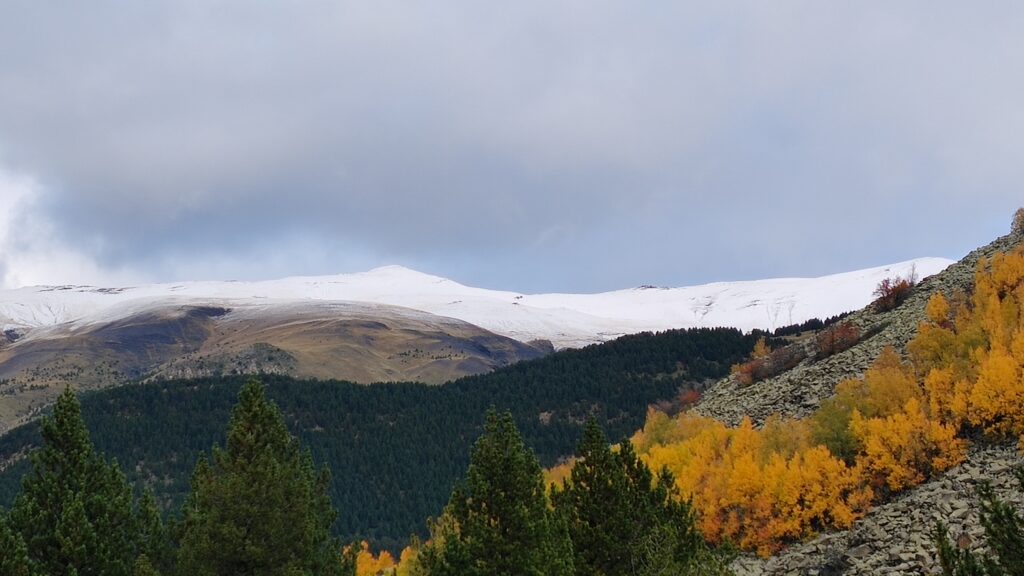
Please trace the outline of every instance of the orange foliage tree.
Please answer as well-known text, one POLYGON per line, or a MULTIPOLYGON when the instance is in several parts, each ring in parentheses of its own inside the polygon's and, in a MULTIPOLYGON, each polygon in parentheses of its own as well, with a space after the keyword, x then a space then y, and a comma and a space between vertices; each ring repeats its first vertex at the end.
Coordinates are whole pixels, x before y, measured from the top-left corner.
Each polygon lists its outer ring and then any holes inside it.
POLYGON ((368 542, 362 541, 360 549, 356 556, 356 576, 389 576, 395 573, 396 568, 396 564, 392 555, 387 551, 381 551, 379 555, 375 556, 370 549, 368 542))
POLYGON ((996 438, 1016 437, 1024 440, 1024 307, 1024 253, 1019 249, 1011 253, 995 255, 991 260, 981 259, 977 265, 974 290, 969 298, 959 295, 951 304, 941 295, 934 296, 927 307, 928 321, 922 325, 918 337, 907 347, 919 371, 924 374, 924 384, 930 398, 930 408, 954 425, 978 428, 996 438))
POLYGON ((848 527, 870 502, 871 490, 860 486, 858 480, 841 460, 832 456, 826 448, 808 445, 805 424, 798 421, 775 421, 763 431, 754 429, 748 418, 738 428, 732 429, 714 420, 686 413, 670 422, 655 414, 650 415, 649 424, 633 438, 638 448, 645 449, 647 464, 656 470, 665 465, 674 475, 681 493, 691 499, 699 514, 699 525, 706 539, 713 543, 731 541, 746 549, 754 549, 763 554, 773 553, 786 541, 798 538, 815 529, 848 527))
POLYGON ((964 441, 956 438, 956 428, 930 418, 917 398, 909 398, 901 410, 885 417, 865 418, 855 410, 850 425, 863 447, 856 460, 860 475, 873 487, 894 492, 919 484, 936 472, 942 471, 961 462, 964 458, 966 446, 964 441))

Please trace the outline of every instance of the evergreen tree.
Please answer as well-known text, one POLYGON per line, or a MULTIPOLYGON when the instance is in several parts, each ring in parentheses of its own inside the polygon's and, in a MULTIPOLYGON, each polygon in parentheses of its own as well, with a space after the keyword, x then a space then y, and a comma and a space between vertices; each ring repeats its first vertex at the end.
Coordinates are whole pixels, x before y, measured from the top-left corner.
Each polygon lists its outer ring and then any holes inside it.
POLYGON ((0 514, 0 576, 29 576, 33 574, 30 566, 27 549, 21 535, 9 527, 1 511, 0 514))
POLYGON ((252 378, 242 388, 231 417, 225 447, 214 447, 211 460, 200 458, 193 475, 191 492, 184 507, 182 536, 179 554, 179 572, 183 574, 236 576, 343 575, 342 546, 328 534, 336 516, 327 494, 329 478, 326 470, 316 473, 310 456, 288 432, 278 408, 265 399, 262 383, 252 378))
POLYGON ((564 521, 549 507, 544 489, 541 469, 535 456, 524 444, 509 412, 499 416, 492 408, 487 415, 484 433, 474 446, 465 481, 454 490, 444 516, 433 526, 433 540, 423 551, 420 567, 423 573, 432 576, 559 576, 574 574, 572 549, 564 521))
POLYGON ((676 572, 690 563, 703 545, 689 506, 675 497, 673 478, 666 470, 655 479, 650 470, 638 457, 629 441, 623 441, 617 453, 613 452, 597 422, 592 418, 587 421, 578 449, 578 459, 560 491, 555 487, 552 498, 557 509, 567 518, 575 556, 575 566, 581 573, 599 576, 646 573, 660 573, 662 568, 670 564, 676 572))
POLYGON ((136 574, 142 569, 149 570, 155 573, 172 573, 174 565, 174 550, 172 546, 169 532, 164 525, 152 491, 146 488, 137 508, 137 551, 139 558, 135 564, 134 570, 136 574))
MULTIPOLYGON (((935 531, 935 539, 944 576, 1007 576, 1024 574, 1024 518, 1010 505, 997 497, 990 485, 984 484, 978 490, 981 502, 981 520, 992 555, 979 557, 967 550, 961 550, 949 541, 947 528, 940 522, 935 531)), ((1024 468, 1018 468, 1016 475, 1022 489, 1024 489, 1024 468)))
POLYGON ((8 521, 11 528, 18 532, 25 546, 33 571, 44 574, 75 574, 79 576, 128 576, 135 560, 136 528, 130 488, 116 464, 108 464, 95 453, 80 413, 80 406, 69 388, 58 398, 52 416, 44 419, 42 425, 43 447, 31 455, 32 471, 23 478, 22 490, 14 502, 8 521))
POLYGON ((160 573, 154 568, 147 555, 143 554, 137 558, 135 563, 134 563, 132 576, 160 576, 160 573))

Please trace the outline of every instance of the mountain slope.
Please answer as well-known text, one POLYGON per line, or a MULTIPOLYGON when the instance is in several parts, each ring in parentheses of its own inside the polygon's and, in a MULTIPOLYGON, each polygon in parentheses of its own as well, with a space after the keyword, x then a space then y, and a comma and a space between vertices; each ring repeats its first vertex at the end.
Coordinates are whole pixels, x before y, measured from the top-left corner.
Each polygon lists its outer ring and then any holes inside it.
MULTIPOLYGON (((975 488, 984 482, 992 485, 999 495, 1023 510, 1019 491, 1014 491, 1013 469, 1024 464, 1024 457, 1016 446, 979 443, 971 447, 965 462, 876 507, 849 530, 827 533, 766 559, 743 556, 733 564, 737 575, 784 574, 938 574, 937 556, 932 541, 932 531, 937 520, 947 523, 958 545, 977 551, 983 547, 975 488)), ((859 327, 866 336, 850 349, 818 361, 812 356, 784 373, 744 387, 730 377, 712 385, 696 407, 697 412, 735 425, 745 415, 758 425, 772 414, 807 417, 822 401, 832 395, 836 385, 844 379, 860 377, 887 345, 904 353, 925 317, 925 305, 933 294, 940 291, 948 297, 958 291, 970 293, 974 285, 974 272, 979 261, 1024 245, 1024 229, 1016 227, 1012 233, 974 251, 944 271, 920 282, 901 306, 880 314, 871 309, 860 310, 843 319, 859 327)), ((810 346, 805 340, 793 346, 810 346)))
POLYGON ((104 321, 98 315, 87 321, 45 326, 28 331, 21 337, 0 347, 0 432, 34 415, 68 385, 81 389, 107 387, 138 379, 195 377, 245 373, 283 374, 303 378, 339 378, 362 383, 405 380, 439 384, 463 376, 482 373, 523 360, 542 357, 551 347, 535 346, 495 334, 465 322, 405 308, 375 304, 317 301, 295 305, 291 300, 269 304, 241 301, 231 307, 179 303, 171 301, 131 302, 104 321))

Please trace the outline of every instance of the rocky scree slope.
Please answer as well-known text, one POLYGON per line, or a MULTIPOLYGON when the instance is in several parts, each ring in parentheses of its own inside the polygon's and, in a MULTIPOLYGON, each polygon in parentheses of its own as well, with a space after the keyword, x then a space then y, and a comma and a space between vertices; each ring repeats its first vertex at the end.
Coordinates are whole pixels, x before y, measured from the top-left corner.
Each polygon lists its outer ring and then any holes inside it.
POLYGON ((849 349, 823 359, 815 358, 814 339, 804 339, 791 345, 802 347, 806 359, 788 371, 745 387, 732 377, 725 379, 709 389, 696 408, 697 412, 734 426, 746 415, 758 426, 772 413, 790 417, 805 417, 813 413, 822 401, 831 396, 836 385, 843 380, 862 376, 884 347, 891 346, 902 353, 916 334, 919 325, 925 318, 925 306, 934 292, 941 291, 947 296, 958 290, 969 292, 972 288, 975 269, 979 259, 1012 249, 1024 240, 1024 232, 1015 232, 974 251, 941 272, 922 279, 903 303, 891 311, 879 313, 870 305, 846 317, 843 321, 855 325, 862 335, 860 341, 849 349))
MULTIPOLYGON (((739 576, 767 574, 940 574, 931 533, 937 519, 948 523, 951 536, 959 545, 979 552, 984 549, 976 487, 983 482, 990 482, 1001 497, 1024 510, 1024 498, 1011 470, 1024 462, 1016 446, 973 445, 965 463, 875 508, 849 530, 829 533, 787 549, 767 560, 744 554, 731 566, 739 576)), ((972 252, 942 272, 922 280, 902 305, 888 312, 877 313, 870 306, 847 317, 865 336, 854 346, 829 358, 815 360, 811 341, 798 341, 793 346, 805 346, 808 357, 792 370, 743 388, 732 376, 711 387, 696 408, 699 413, 736 426, 746 414, 758 426, 773 413, 795 418, 809 416, 843 379, 861 377, 885 346, 892 346, 902 353, 916 333, 929 298, 938 290, 948 295, 957 290, 971 291, 977 261, 1014 248, 1024 242, 1024 229, 1016 228, 1012 233, 972 252)))

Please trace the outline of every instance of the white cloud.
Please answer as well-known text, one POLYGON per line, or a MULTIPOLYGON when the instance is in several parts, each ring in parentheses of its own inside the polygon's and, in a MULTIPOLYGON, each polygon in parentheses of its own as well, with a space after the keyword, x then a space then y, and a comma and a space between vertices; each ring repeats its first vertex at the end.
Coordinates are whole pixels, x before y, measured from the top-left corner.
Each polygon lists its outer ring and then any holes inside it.
POLYGON ((46 284, 93 284, 130 283, 134 276, 120 271, 104 270, 87 255, 60 242, 55 232, 53 223, 48 220, 39 206, 43 196, 41 187, 33 178, 0 169, 0 288, 15 288, 23 286, 46 284))

